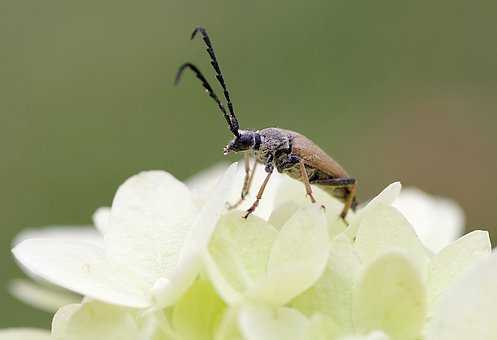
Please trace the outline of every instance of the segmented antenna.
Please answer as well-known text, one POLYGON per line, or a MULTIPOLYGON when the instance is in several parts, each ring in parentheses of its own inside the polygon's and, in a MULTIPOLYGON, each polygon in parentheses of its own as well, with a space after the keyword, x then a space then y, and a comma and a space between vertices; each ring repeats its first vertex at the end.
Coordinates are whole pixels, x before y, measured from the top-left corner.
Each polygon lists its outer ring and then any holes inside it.
POLYGON ((235 115, 229 92, 224 79, 211 42, 206 30, 202 27, 196 27, 191 36, 191 39, 194 39, 197 33, 200 32, 204 41, 207 46, 207 52, 209 53, 211 60, 211 64, 214 69, 216 73, 216 77, 223 89, 225 99, 226 99, 230 115, 231 122, 230 126, 233 128, 239 129, 239 124, 235 115))
POLYGON ((178 84, 185 69, 189 68, 201 82, 208 95, 216 102, 219 108, 222 112, 229 126, 231 131, 235 136, 239 136, 238 125, 234 126, 231 119, 224 106, 221 102, 208 82, 201 72, 196 66, 191 63, 187 62, 180 66, 177 72, 175 80, 175 85, 179 85, 178 84))

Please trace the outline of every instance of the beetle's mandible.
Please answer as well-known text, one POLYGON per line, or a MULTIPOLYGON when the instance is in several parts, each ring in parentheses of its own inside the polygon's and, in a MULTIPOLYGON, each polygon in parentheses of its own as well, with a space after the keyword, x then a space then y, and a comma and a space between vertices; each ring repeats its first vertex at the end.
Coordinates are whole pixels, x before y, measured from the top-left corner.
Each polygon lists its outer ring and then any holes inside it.
POLYGON ((207 93, 216 103, 223 115, 234 137, 224 149, 224 155, 233 152, 245 152, 245 178, 240 199, 229 207, 234 208, 240 204, 248 194, 252 181, 256 163, 261 163, 265 165, 266 177, 259 190, 255 201, 242 217, 247 218, 257 207, 272 173, 275 167, 278 172, 286 174, 302 182, 305 186, 306 192, 312 202, 316 202, 313 196, 311 184, 318 185, 330 194, 343 202, 344 206, 340 216, 345 220, 349 209, 355 210, 356 204, 356 180, 350 177, 345 170, 319 147, 308 138, 296 132, 278 128, 266 128, 259 130, 248 130, 240 129, 231 100, 230 95, 211 42, 206 30, 198 26, 192 33, 191 40, 200 33, 205 44, 218 80, 223 90, 227 108, 223 104, 199 69, 191 63, 185 63, 179 68, 175 81, 177 85, 184 70, 190 69, 201 82, 207 93), (252 166, 250 158, 255 159, 252 166))

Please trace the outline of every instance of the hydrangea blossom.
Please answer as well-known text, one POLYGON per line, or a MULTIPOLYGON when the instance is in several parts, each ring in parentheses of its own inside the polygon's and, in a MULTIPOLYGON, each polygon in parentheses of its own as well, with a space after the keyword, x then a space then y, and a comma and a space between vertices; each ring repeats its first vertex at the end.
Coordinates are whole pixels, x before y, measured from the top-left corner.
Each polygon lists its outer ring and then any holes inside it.
MULTIPOLYGON (((185 185, 164 172, 146 172, 133 177, 120 187, 110 209, 101 209, 94 219, 98 231, 96 241, 60 236, 60 232, 27 235, 13 250, 18 261, 35 280, 42 279, 85 296, 83 300, 62 306, 54 316, 51 333, 39 330, 24 329, 0 331, 0 339, 53 339, 76 340, 88 339, 213 340, 422 340, 497 339, 497 254, 492 254, 488 233, 477 230, 461 237, 464 221, 462 211, 455 203, 428 195, 413 189, 402 191, 399 183, 394 183, 348 218, 348 224, 338 218, 342 204, 315 187, 316 205, 309 203, 301 184, 285 177, 275 175, 256 215, 242 220, 240 211, 224 211, 224 203, 236 200, 242 181, 241 168, 219 166, 187 181, 185 185)), ((32 298, 40 300, 41 293, 32 298)))

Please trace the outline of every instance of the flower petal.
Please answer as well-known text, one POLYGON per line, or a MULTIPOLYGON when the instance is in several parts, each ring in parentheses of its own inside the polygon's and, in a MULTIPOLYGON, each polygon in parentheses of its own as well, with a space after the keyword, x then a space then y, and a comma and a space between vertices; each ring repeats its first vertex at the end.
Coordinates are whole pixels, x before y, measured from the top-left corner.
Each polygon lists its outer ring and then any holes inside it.
POLYGON ((13 249, 14 256, 30 271, 48 281, 65 288, 90 297, 111 303, 128 306, 139 307, 146 307, 151 303, 139 285, 139 281, 133 279, 131 274, 108 263, 103 249, 90 243, 53 239, 31 239, 22 242, 13 249))
POLYGON ((327 316, 318 313, 313 315, 310 319, 310 323, 306 340, 307 339, 318 340, 323 340, 338 339, 340 335, 344 334, 344 330, 339 326, 336 323, 333 319, 327 316))
POLYGON ((266 307, 258 306, 243 306, 239 312, 239 326, 242 334, 246 340, 307 340, 306 336, 309 326, 309 322, 304 315, 293 309, 282 307, 274 310, 266 307))
MULTIPOLYGON (((220 163, 210 167, 203 171, 195 175, 186 181, 187 185, 192 191, 196 201, 201 205, 211 198, 209 195, 216 182, 220 179, 228 166, 226 163, 220 163)), ((265 190, 264 196, 254 214, 255 215, 267 220, 272 212, 275 201, 275 197, 280 181, 283 176, 274 172, 265 190)), ((244 210, 248 209, 255 199, 258 188, 262 183, 266 174, 264 166, 258 163, 255 170, 255 174, 252 180, 252 187, 242 204, 238 208, 238 210, 244 210)), ((229 195, 228 202, 233 203, 239 200, 245 175, 244 163, 239 165, 237 172, 235 181, 229 191, 229 195)))
POLYGON ((95 301, 87 301, 82 304, 68 305, 60 309, 55 315, 52 324, 52 334, 54 338, 64 340, 133 340, 137 339, 152 340, 157 333, 157 324, 153 314, 141 314, 135 310, 110 305, 95 301))
POLYGON ((373 331, 375 332, 372 332, 367 335, 356 335, 343 337, 338 340, 390 340, 390 339, 387 335, 382 332, 378 331, 373 331))
POLYGON ((81 296, 64 291, 55 287, 50 287, 36 283, 23 279, 16 279, 9 283, 9 293, 26 304, 38 309, 49 312, 54 312, 62 306, 68 304, 78 303, 81 299, 81 296))
POLYGON ((93 217, 93 221, 96 228, 100 233, 102 235, 104 235, 108 229, 110 224, 110 218, 111 208, 107 207, 100 207, 94 212, 93 217))
POLYGON ((252 287, 247 294, 251 298, 275 306, 280 306, 287 303, 296 296, 312 286, 318 279, 325 269, 329 254, 330 244, 325 217, 321 208, 314 206, 299 210, 282 228, 272 248, 267 267, 267 275, 252 287))
POLYGON ((315 313, 321 313, 330 317, 334 323, 336 323, 343 332, 353 332, 352 298, 353 291, 361 266, 359 255, 353 246, 351 241, 346 236, 342 235, 331 242, 330 254, 326 268, 323 274, 313 286, 297 297, 291 302, 291 306, 309 316, 315 313))
POLYGON ((56 225, 52 226, 48 226, 39 228, 26 229, 22 231, 17 235, 12 243, 13 247, 25 240, 42 238, 47 239, 55 239, 73 241, 82 241, 91 243, 99 246, 103 246, 103 239, 96 229, 90 226, 75 226, 56 225))
POLYGON ((356 238, 356 248, 363 262, 369 261, 381 254, 393 250, 401 250, 410 254, 415 261, 424 279, 429 261, 428 253, 407 220, 394 208, 384 205, 380 203, 367 214, 362 220, 356 238))
POLYGON ((209 167, 206 169, 194 175, 189 178, 184 182, 187 186, 192 192, 195 197, 199 199, 203 203, 208 197, 209 199, 210 194, 214 189, 216 185, 223 176, 230 164, 222 162, 209 167))
POLYGON ((435 304, 440 295, 449 287, 460 278, 463 273, 470 268, 481 259, 491 254, 491 246, 488 232, 484 231, 473 231, 446 247, 435 256, 433 258, 430 265, 428 280, 429 294, 429 301, 431 306, 435 304))
POLYGON ((172 314, 172 325, 176 334, 179 339, 197 340, 212 339, 217 325, 221 319, 226 306, 216 293, 210 283, 204 279, 199 279, 194 284, 181 298, 174 307, 172 314))
MULTIPOLYGON (((270 222, 279 229, 289 219, 295 214, 300 207, 308 205, 309 199, 306 194, 305 187, 303 183, 287 176, 283 176, 280 181, 276 193, 273 212, 270 217, 270 222)), ((318 186, 312 186, 313 195, 318 203, 326 208, 325 211, 327 220, 329 225, 334 225, 337 220, 340 220, 339 216, 343 207, 343 203, 318 186)), ((329 236, 333 237, 336 233, 334 233, 329 236)), ((345 225, 343 222, 342 224, 343 228, 345 225)))
POLYGON ((227 277, 223 273, 221 268, 217 264, 212 256, 206 251, 203 256, 203 262, 207 275, 214 286, 216 290, 220 296, 226 304, 231 305, 236 305, 243 299, 242 292, 236 289, 231 283, 227 277))
POLYGON ((444 198, 429 195, 418 189, 413 188, 409 188, 401 191, 400 195, 392 205, 400 210, 414 228, 418 236, 426 247, 436 253, 462 235, 464 228, 464 213, 460 206, 454 201, 444 198))
POLYGON ((240 330, 238 324, 238 307, 229 307, 225 312, 217 328, 213 340, 245 340, 240 333, 240 330))
POLYGON ((440 297, 440 301, 437 305, 428 327, 427 336, 427 340, 465 340, 469 339, 488 340, 495 340, 497 337, 497 292, 496 288, 497 278, 497 253, 493 253, 492 255, 483 260, 466 272, 463 276, 454 286, 450 288, 440 297))
POLYGON ((354 312, 357 329, 364 332, 382 330, 394 340, 413 340, 418 338, 422 329, 425 317, 426 302, 425 291, 421 278, 414 263, 402 253, 390 252, 379 257, 367 266, 358 281, 354 299, 354 312))
MULTIPOLYGON (((73 241, 82 241, 91 243, 98 246, 103 246, 103 238, 96 229, 90 226, 65 226, 61 225, 59 226, 49 226, 38 228, 26 229, 17 234, 12 243, 12 247, 14 247, 25 240, 42 238, 47 239, 53 239, 73 241)), ((19 266, 25 274, 35 281, 42 281, 42 279, 26 268, 22 263, 18 263, 19 266)))
POLYGON ((0 330, 0 340, 54 340, 48 330, 37 329, 31 328, 11 328, 5 329, 0 330))
MULTIPOLYGON (((274 209, 278 189, 281 181, 285 176, 275 172, 272 175, 270 180, 267 185, 262 198, 260 201, 259 205, 253 214, 267 221, 269 218, 271 213, 274 209)), ((257 193, 267 174, 264 169, 264 165, 258 163, 256 166, 251 189, 243 202, 238 209, 243 211, 248 209, 256 199, 257 193)), ((240 194, 243 186, 243 181, 245 176, 245 172, 241 164, 237 177, 237 180, 234 184, 234 191, 232 191, 232 196, 230 200, 231 202, 235 202, 240 198, 240 194)))
POLYGON ((220 221, 209 245, 209 251, 204 260, 206 265, 207 273, 221 296, 231 299, 225 302, 229 303, 240 294, 244 292, 257 281, 264 276, 272 245, 277 236, 277 231, 269 224, 256 216, 251 216, 246 220, 241 218, 239 212, 235 211, 223 216, 220 221))
POLYGON ((396 200, 400 193, 402 187, 400 182, 394 182, 388 186, 379 194, 368 202, 366 206, 360 209, 351 221, 349 227, 344 231, 351 239, 355 238, 361 222, 363 218, 367 217, 378 205, 389 206, 396 200))
POLYGON ((189 190, 185 185, 166 172, 158 171, 150 171, 141 173, 128 179, 118 190, 112 205, 109 227, 105 234, 106 249, 111 260, 129 268, 151 286, 160 278, 170 276, 177 264, 180 251, 192 226, 195 213, 195 206, 189 190))
POLYGON ((232 186, 236 172, 236 162, 228 168, 211 193, 210 198, 204 205, 201 210, 187 236, 179 256, 178 263, 174 271, 170 276, 167 284, 164 289, 155 292, 156 298, 159 306, 163 307, 171 305, 178 300, 181 296, 191 285, 201 270, 202 262, 202 255, 207 249, 209 242, 223 210, 229 194, 229 190, 232 186))

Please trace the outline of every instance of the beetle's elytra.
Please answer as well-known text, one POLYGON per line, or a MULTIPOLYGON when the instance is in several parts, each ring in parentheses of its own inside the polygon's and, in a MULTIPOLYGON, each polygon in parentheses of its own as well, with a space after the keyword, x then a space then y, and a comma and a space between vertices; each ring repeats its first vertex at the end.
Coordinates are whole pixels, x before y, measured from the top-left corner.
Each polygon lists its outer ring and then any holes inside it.
POLYGON ((305 186, 306 192, 314 204, 315 200, 312 194, 311 183, 320 186, 330 194, 343 202, 344 206, 340 215, 344 220, 349 209, 356 209, 356 180, 350 177, 344 169, 317 145, 305 136, 293 131, 277 128, 266 128, 259 130, 248 130, 240 129, 231 100, 230 95, 211 42, 206 30, 198 26, 192 33, 191 40, 200 32, 207 47, 207 51, 210 57, 212 66, 216 73, 216 77, 223 89, 227 109, 198 68, 190 63, 183 64, 178 70, 175 83, 178 83, 184 70, 190 69, 201 82, 207 93, 216 103, 222 113, 234 137, 224 149, 224 155, 233 152, 245 152, 245 178, 239 201, 230 206, 233 208, 239 205, 248 194, 257 162, 265 165, 266 177, 259 190, 255 201, 242 217, 246 218, 256 209, 271 175, 276 167, 278 172, 286 174, 302 182, 305 186), (251 166, 251 157, 255 160, 251 166))

